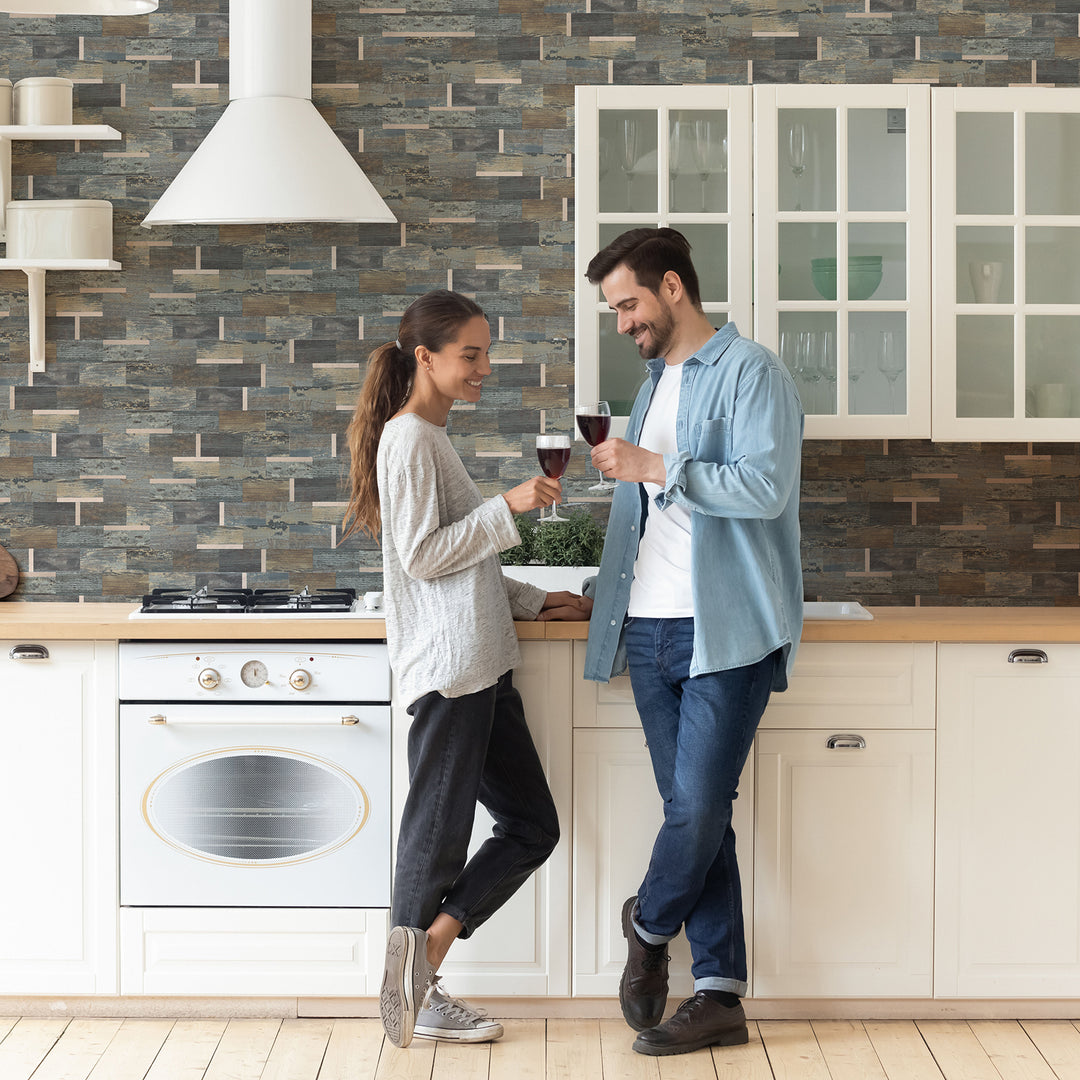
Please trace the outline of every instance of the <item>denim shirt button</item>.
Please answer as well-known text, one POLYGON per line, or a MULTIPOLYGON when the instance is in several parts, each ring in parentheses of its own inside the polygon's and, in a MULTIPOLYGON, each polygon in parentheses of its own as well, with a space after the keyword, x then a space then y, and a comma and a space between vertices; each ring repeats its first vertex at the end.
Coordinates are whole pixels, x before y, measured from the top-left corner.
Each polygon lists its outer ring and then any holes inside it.
POLYGON ((625 579, 627 575, 626 574, 625 572, 624 572, 620 574, 621 579, 625 579))
POLYGON ((636 525, 632 525, 631 524, 630 529, 631 533, 636 531, 636 525))
POLYGON ((612 619, 610 625, 612 626, 616 626, 616 621, 612 619))

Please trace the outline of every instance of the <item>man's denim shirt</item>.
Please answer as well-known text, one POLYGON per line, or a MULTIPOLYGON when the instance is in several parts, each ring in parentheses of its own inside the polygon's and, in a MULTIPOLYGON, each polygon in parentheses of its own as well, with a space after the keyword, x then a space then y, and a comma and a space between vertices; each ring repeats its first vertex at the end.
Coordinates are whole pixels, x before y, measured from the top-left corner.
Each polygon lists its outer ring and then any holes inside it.
MULTIPOLYGON (((786 663, 777 667, 773 690, 784 690, 802 630, 803 593, 798 514, 803 413, 792 377, 772 352, 741 336, 730 321, 695 355, 683 363, 674 454, 664 455, 667 481, 654 501, 660 510, 675 502, 691 510, 691 582, 694 611, 694 647, 691 676, 753 664, 777 649, 783 649, 786 663)), ((584 677, 602 683, 626 670, 622 637, 638 543, 645 523, 646 495, 642 484, 620 480, 614 492, 601 564, 595 584, 584 677)), ((637 443, 652 393, 665 364, 662 358, 647 361, 649 376, 639 391, 630 416, 626 440, 637 443)))

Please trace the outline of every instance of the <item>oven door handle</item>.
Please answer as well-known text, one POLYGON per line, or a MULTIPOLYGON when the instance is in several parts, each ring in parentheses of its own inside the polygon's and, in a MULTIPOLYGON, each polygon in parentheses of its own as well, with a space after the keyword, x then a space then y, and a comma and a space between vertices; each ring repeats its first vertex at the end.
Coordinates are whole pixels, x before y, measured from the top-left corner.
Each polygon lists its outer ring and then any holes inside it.
MULTIPOLYGON (((257 725, 294 726, 354 726, 360 724, 360 720, 357 716, 349 714, 336 719, 272 719, 260 718, 257 725)), ((175 723, 212 725, 216 724, 233 725, 238 721, 227 719, 220 719, 220 714, 204 719, 196 719, 186 718, 182 720, 169 720, 165 714, 157 713, 148 717, 147 722, 154 726, 162 726, 168 723, 175 723)))

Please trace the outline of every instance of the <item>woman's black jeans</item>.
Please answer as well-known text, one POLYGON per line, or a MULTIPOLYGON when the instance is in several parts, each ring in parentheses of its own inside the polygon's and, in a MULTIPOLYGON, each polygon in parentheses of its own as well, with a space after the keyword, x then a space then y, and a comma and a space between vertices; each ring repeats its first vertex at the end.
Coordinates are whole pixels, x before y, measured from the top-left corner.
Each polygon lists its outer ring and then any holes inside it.
POLYGON ((521 698, 508 671, 495 685, 469 695, 447 699, 437 692, 426 693, 406 710, 413 717, 408 738, 410 786, 400 826, 390 923, 427 929, 441 911, 463 923, 463 939, 489 918, 549 856, 560 838, 555 806, 525 718, 521 698), (494 820, 493 834, 466 862, 477 802, 483 805, 494 820))

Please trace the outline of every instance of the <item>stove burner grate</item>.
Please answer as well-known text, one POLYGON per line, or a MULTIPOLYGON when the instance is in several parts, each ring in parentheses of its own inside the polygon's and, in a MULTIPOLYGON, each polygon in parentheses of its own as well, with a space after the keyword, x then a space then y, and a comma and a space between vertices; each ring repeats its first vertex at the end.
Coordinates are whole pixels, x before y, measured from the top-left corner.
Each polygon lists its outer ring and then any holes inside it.
POLYGON ((179 615, 190 613, 251 614, 322 612, 349 612, 354 608, 357 594, 354 588, 317 589, 313 594, 306 586, 297 593, 284 589, 214 589, 204 586, 194 591, 178 588, 156 588, 143 597, 140 613, 179 615))

